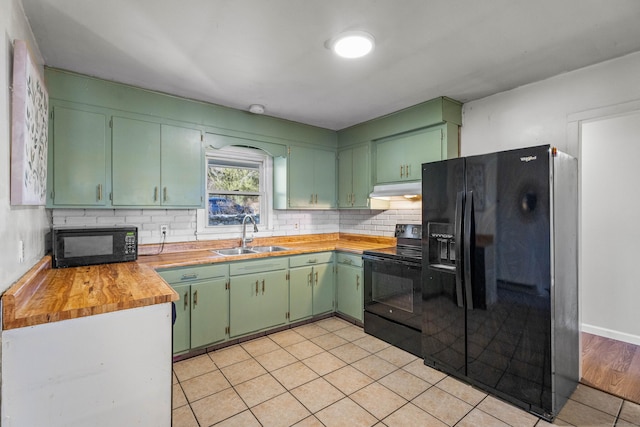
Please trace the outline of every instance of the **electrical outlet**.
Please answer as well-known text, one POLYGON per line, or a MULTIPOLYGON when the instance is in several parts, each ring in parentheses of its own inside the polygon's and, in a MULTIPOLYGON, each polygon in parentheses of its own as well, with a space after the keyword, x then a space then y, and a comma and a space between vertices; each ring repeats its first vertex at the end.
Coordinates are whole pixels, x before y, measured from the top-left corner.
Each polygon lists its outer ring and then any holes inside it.
POLYGON ((160 226, 160 230, 161 234, 165 234, 165 236, 168 232, 168 225, 163 225, 165 224, 161 225, 160 226))

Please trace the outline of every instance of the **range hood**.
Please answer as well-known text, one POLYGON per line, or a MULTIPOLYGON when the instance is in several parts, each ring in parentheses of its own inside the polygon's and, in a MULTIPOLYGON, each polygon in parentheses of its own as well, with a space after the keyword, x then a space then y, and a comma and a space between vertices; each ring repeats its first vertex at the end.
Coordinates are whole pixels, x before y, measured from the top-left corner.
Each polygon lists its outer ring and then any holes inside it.
POLYGON ((378 199, 389 200, 401 198, 407 200, 415 200, 421 198, 422 190, 422 185, 421 181, 415 181, 411 182, 375 185, 369 197, 373 199, 378 199))

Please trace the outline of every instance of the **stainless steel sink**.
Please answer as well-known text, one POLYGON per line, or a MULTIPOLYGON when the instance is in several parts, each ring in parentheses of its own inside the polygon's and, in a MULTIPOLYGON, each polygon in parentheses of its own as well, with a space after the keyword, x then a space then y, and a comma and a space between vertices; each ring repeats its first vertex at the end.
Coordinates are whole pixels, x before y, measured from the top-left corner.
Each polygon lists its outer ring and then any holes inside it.
POLYGON ((253 254, 257 253, 257 251, 247 248, 243 248, 239 247, 237 248, 221 249, 213 250, 213 252, 223 256, 230 256, 246 254, 253 254))
POLYGON ((289 250, 288 248, 279 246, 254 246, 249 249, 259 253, 272 252, 284 251, 289 250))

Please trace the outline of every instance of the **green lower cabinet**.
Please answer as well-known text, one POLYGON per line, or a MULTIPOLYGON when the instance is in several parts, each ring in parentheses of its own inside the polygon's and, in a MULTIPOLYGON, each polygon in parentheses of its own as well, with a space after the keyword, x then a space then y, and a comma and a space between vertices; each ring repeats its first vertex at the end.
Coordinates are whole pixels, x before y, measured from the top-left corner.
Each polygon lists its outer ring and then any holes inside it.
POLYGON ((363 321, 363 305, 364 301, 362 261, 359 256, 337 253, 336 274, 337 312, 353 318, 361 322, 363 321))
POLYGON ((227 289, 227 278, 222 279, 216 279, 191 285, 191 348, 200 347, 221 341, 226 338, 226 329, 228 322, 228 311, 229 307, 227 289))
POLYGON ((287 270, 281 270, 234 276, 230 280, 230 336, 235 337, 275 327, 286 323, 286 314, 288 310, 288 291, 287 270))
POLYGON ((176 354, 188 351, 191 347, 191 311, 189 302, 190 300, 190 285, 187 284, 183 285, 171 285, 181 298, 175 302, 176 308, 176 317, 173 326, 173 353, 176 354))
POLYGON ((334 252, 320 252, 293 256, 289 258, 290 275, 289 292, 289 318, 290 322, 333 311, 335 306, 334 269, 334 252))
POLYGON ((334 268, 333 264, 323 264, 313 267, 313 315, 317 315, 333 311, 334 309, 335 292, 334 287, 334 268))
POLYGON ((289 298, 289 321, 293 322, 299 320, 313 316, 333 311, 335 295, 334 286, 333 264, 322 264, 311 267, 307 267, 291 268, 290 273, 289 298))
POLYGON ((289 321, 295 321, 307 318, 313 315, 313 285, 312 281, 313 275, 313 267, 302 267, 298 268, 294 268, 290 270, 289 294, 289 321))
POLYGON ((174 354, 216 343, 225 340, 228 315, 228 297, 226 293, 227 278, 216 279, 190 284, 173 285, 173 287, 180 296, 180 300, 176 302, 176 321, 173 328, 173 350, 174 354))
POLYGON ((188 267, 162 270, 158 272, 163 279, 172 286, 179 296, 179 300, 175 301, 176 317, 173 327, 173 354, 179 354, 190 350, 207 346, 221 342, 227 339, 227 333, 229 314, 228 274, 229 268, 227 263, 206 266, 188 267))

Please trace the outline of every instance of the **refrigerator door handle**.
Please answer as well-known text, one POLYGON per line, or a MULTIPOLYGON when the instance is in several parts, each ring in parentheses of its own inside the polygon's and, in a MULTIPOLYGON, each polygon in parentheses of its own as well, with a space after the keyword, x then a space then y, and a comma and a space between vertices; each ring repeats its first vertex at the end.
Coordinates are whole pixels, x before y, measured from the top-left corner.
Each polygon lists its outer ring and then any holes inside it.
POLYGON ((463 235, 464 233, 464 260, 463 264, 464 272, 465 296, 466 308, 469 310, 473 310, 473 308, 471 266, 471 245, 473 236, 472 231, 473 209, 474 211, 473 200, 473 190, 466 193, 465 201, 463 235))
POLYGON ((462 252, 463 218, 464 204, 464 192, 457 192, 455 215, 455 249, 456 263, 455 275, 457 303, 458 307, 464 307, 463 291, 463 287, 462 283, 463 279, 462 274, 463 263, 462 252))

